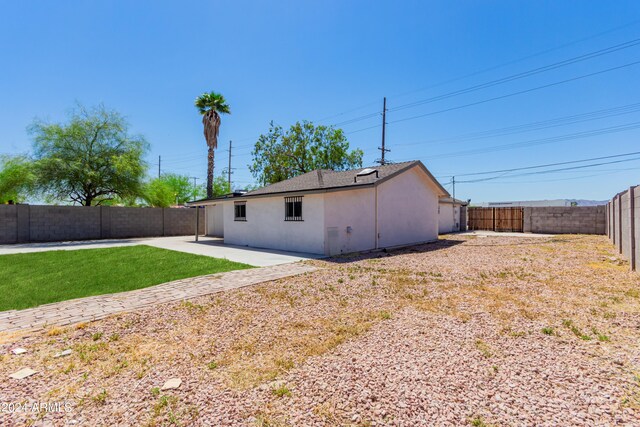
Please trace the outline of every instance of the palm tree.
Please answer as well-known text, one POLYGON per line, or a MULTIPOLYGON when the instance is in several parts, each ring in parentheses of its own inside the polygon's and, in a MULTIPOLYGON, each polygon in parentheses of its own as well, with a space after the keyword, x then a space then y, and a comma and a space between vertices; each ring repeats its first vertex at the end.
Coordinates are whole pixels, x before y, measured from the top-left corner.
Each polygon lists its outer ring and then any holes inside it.
POLYGON ((208 93, 203 94, 196 99, 195 106, 203 117, 202 122, 204 126, 204 134, 208 148, 207 196, 209 198, 213 198, 214 158, 214 151, 217 147, 219 128, 221 123, 220 114, 230 114, 230 108, 223 95, 212 91, 208 93))

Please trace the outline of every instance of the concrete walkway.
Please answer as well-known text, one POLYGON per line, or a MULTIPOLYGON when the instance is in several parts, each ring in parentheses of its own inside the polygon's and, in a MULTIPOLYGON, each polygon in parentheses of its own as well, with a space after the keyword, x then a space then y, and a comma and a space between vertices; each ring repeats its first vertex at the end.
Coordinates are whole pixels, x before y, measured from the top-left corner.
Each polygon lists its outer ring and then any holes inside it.
POLYGON ((300 263, 293 263, 268 267, 228 272, 179 280, 146 288, 120 293, 82 298, 44 305, 29 309, 0 312, 0 332, 9 332, 44 328, 50 326, 60 326, 101 319, 116 313, 135 310, 150 305, 184 300, 210 294, 315 271, 316 268, 300 263))
POLYGON ((194 254, 226 259, 260 267, 296 262, 301 260, 322 258, 322 255, 245 247, 225 244, 221 238, 206 237, 201 236, 198 242, 194 242, 194 236, 175 236, 173 237, 164 237, 137 239, 119 239, 80 241, 35 243, 4 245, 0 245, 0 255, 49 251, 54 250, 77 250, 139 245, 145 245, 194 254))

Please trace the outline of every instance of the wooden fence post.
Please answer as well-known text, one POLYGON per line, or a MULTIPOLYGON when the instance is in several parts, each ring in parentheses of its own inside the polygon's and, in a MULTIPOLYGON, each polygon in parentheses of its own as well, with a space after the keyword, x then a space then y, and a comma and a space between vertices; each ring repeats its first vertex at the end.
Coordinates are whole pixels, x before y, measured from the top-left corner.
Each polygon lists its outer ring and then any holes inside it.
POLYGON ((492 231, 495 231, 496 229, 496 218, 495 216, 496 212, 496 208, 492 208, 492 231))

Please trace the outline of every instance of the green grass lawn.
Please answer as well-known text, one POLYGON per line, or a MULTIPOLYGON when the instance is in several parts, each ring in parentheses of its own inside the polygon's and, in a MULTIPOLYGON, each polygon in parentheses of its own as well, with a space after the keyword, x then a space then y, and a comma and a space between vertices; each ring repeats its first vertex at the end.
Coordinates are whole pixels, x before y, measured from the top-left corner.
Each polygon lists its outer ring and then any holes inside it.
POLYGON ((143 288, 174 280, 202 275, 241 269, 251 268, 251 266, 226 260, 162 249, 141 245, 101 249, 90 249, 5 255, 0 256, 0 311, 29 308, 48 303, 88 296, 120 292, 143 288))

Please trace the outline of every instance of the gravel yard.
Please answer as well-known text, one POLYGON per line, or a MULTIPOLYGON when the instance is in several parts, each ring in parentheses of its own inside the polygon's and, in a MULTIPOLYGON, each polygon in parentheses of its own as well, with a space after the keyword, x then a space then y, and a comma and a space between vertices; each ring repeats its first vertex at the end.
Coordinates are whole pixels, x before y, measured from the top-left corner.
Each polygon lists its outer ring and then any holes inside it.
POLYGON ((604 236, 560 236, 547 238, 448 236, 439 242, 398 251, 309 262, 321 269, 304 275, 183 302, 161 305, 91 323, 24 335, 0 335, 0 425, 103 425, 318 426, 417 426, 448 425, 496 426, 545 425, 640 425, 640 275, 631 273, 604 236), (62 411, 31 412, 31 404, 62 402, 62 411), (9 379, 9 375, 27 366, 37 373, 23 380, 9 379), (178 389, 160 390, 171 377, 183 380, 178 389), (29 404, 29 411, 8 411, 14 403, 29 404), (66 348, 74 350, 69 356, 53 357, 66 348), (17 347, 26 348, 26 354, 10 354, 17 347))

